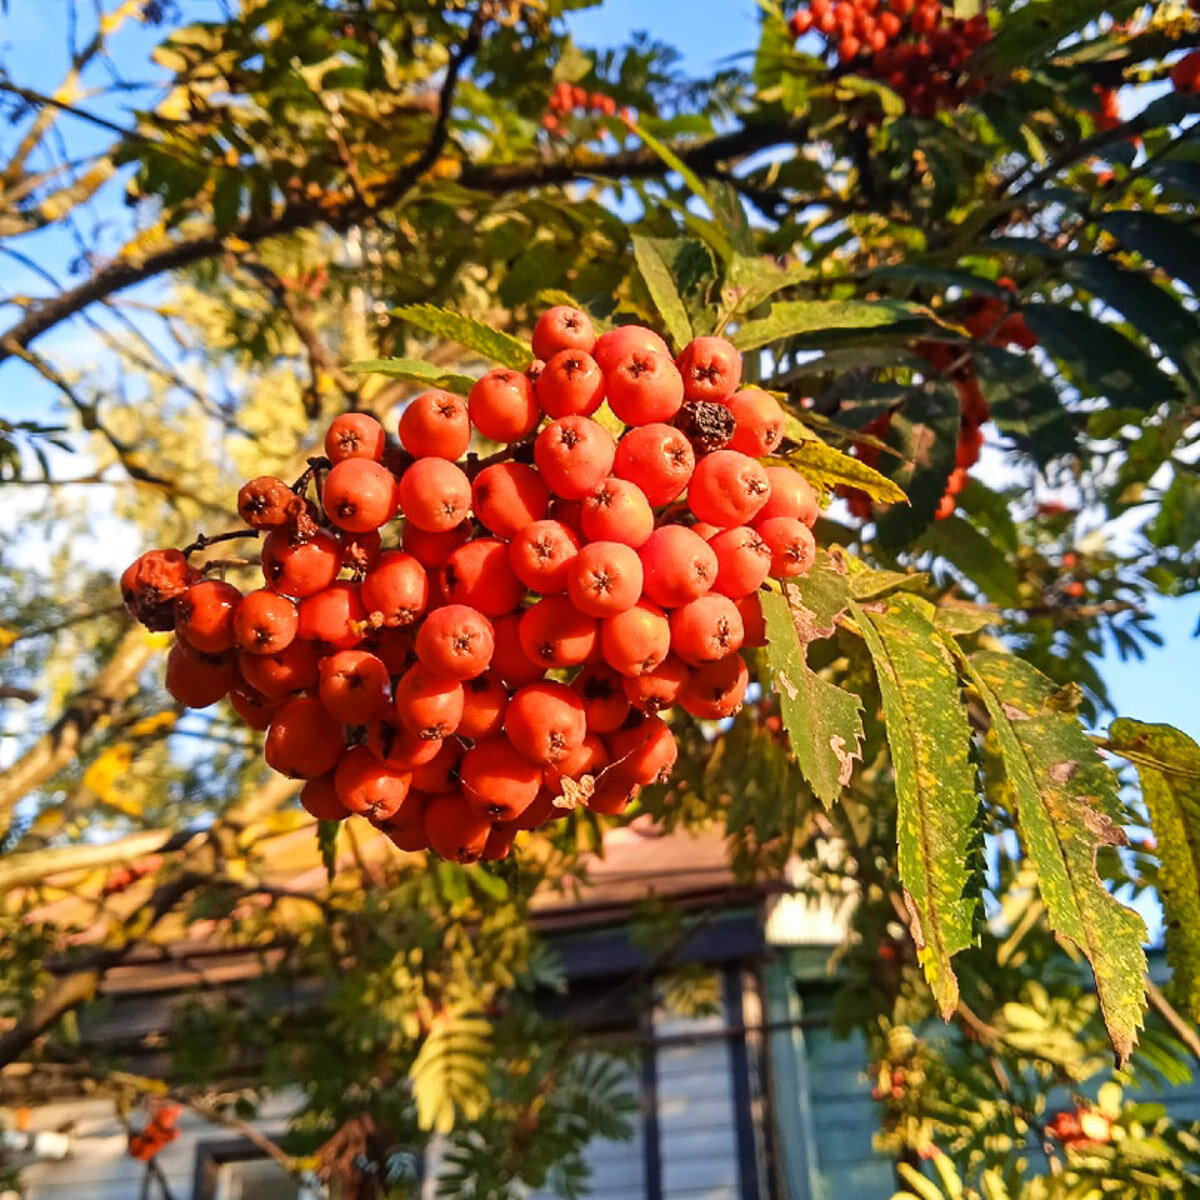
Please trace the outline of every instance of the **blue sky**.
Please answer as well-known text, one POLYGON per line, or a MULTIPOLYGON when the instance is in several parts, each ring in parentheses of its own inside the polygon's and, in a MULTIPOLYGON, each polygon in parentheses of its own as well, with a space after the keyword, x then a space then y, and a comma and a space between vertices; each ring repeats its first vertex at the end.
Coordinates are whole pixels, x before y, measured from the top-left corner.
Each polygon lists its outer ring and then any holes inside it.
MULTIPOLYGON (((603 5, 570 13, 569 24, 582 47, 616 45, 638 29, 678 47, 689 70, 712 70, 735 55, 744 60, 754 47, 759 11, 753 0, 723 0, 703 6, 704 19, 698 21, 696 0, 606 0, 603 5)), ((1144 661, 1121 662, 1114 653, 1105 658, 1102 669, 1121 714, 1173 724, 1200 740, 1200 706, 1191 700, 1191 686, 1200 669, 1200 643, 1191 636, 1200 621, 1200 595, 1156 604, 1155 610, 1166 645, 1160 650, 1150 649, 1144 661)), ((0 59, 17 82, 51 93, 61 81, 66 64, 66 20, 77 0, 11 0, 7 15, 0 17, 0 59)), ((10 382, 0 394, 0 413, 10 417, 41 415, 57 400, 50 390, 18 364, 6 364, 10 382)), ((76 247, 58 231, 17 239, 18 249, 63 278, 76 247)), ((37 347, 65 362, 72 352, 84 358, 90 337, 75 324, 61 328, 39 342, 37 347)), ((122 61, 141 62, 158 33, 129 21, 118 36, 122 61)), ((0 263, 5 290, 44 291, 45 283, 5 258, 0 263)), ((113 220, 108 240, 115 245, 129 232, 129 217, 113 188, 100 214, 113 220)), ((144 95, 89 99, 86 106, 122 122, 126 106, 144 101, 144 95)), ((62 126, 76 151, 103 142, 106 137, 69 118, 62 126)), ((210 0, 181 0, 188 16, 205 17, 216 11, 210 0)), ((0 131, 3 144, 11 145, 12 130, 0 131)), ((14 310, 0 308, 0 319, 7 323, 14 310)), ((95 69, 89 79, 96 83, 105 77, 95 69)))

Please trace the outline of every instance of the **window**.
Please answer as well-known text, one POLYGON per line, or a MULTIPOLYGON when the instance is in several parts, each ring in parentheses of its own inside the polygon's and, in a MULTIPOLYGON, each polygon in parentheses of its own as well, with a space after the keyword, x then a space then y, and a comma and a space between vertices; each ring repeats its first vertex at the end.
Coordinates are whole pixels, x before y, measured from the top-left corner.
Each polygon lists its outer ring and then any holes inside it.
POLYGON ((221 1142, 205 1142, 198 1145, 193 1200, 316 1200, 315 1193, 301 1185, 279 1165, 249 1141, 238 1139, 221 1142))

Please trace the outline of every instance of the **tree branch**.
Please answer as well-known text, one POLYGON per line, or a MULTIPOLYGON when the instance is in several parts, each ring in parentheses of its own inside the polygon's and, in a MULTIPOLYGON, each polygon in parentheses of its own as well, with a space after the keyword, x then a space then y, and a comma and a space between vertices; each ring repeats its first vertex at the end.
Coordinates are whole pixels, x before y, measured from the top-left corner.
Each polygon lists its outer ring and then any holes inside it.
POLYGON ((137 676, 152 656, 153 649, 143 630, 131 625, 91 687, 74 698, 48 731, 9 767, 0 773, 0 821, 7 821, 19 800, 31 790, 48 779, 77 755, 85 738, 102 718, 111 713, 136 685, 137 676))
MULTIPOLYGON (((442 105, 429 144, 422 156, 374 193, 370 204, 347 204, 334 211, 315 202, 291 201, 271 216, 246 219, 222 235, 210 230, 182 238, 135 261, 127 259, 106 264, 80 285, 35 306, 0 338, 0 363, 91 304, 170 271, 181 269, 222 254, 227 240, 255 245, 269 239, 325 224, 339 232, 366 221, 381 208, 397 204, 437 160, 448 138, 448 105, 442 105)), ((570 158, 530 164, 464 164, 456 179, 461 187, 496 195, 532 188, 554 187, 585 179, 648 178, 668 174, 669 168, 653 150, 637 149, 594 162, 583 162, 570 158)), ((804 139, 808 130, 808 121, 755 124, 702 142, 676 143, 670 147, 687 165, 700 173, 711 172, 717 164, 804 139)), ((443 86, 443 92, 458 79, 452 63, 443 86)))

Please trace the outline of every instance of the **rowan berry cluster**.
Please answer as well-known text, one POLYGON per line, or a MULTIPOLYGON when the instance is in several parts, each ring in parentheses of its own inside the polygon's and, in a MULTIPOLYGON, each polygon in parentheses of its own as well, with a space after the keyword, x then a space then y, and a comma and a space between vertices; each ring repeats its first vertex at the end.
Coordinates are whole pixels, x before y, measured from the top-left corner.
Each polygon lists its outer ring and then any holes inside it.
MULTIPOLYGON (((618 106, 612 97, 602 93, 592 92, 580 86, 559 81, 551 92, 542 121, 542 127, 551 135, 564 135, 567 131, 567 119, 573 114, 611 117, 618 115, 618 106)), ((621 108, 619 114, 625 120, 632 120, 632 111, 627 108, 621 108)))
POLYGON ((463 397, 435 389, 410 400, 399 419, 397 447, 374 416, 354 412, 334 419, 325 437, 325 453, 293 487, 272 476, 250 480, 238 493, 239 514, 261 535, 262 586, 245 593, 221 578, 202 578, 180 550, 151 550, 126 569, 121 582, 127 608, 151 628, 177 631, 166 667, 166 685, 178 702, 200 708, 227 698, 246 724, 265 732, 264 757, 275 770, 304 780, 302 803, 322 820, 363 814, 405 851, 427 848, 460 863, 506 855, 514 837, 583 804, 601 813, 620 813, 644 786, 669 777, 678 749, 661 711, 676 706, 700 719, 721 720, 739 709, 749 680, 741 649, 765 644, 759 587, 809 570, 815 553, 816 494, 790 465, 763 466, 784 438, 785 412, 770 393, 741 385, 741 355, 723 337, 696 337, 674 360, 660 336, 641 326, 621 326, 597 336, 586 313, 563 305, 544 312, 533 331, 530 369, 490 369, 463 397), (503 448, 486 458, 468 452, 475 435, 503 448), (594 417, 605 403, 619 438, 594 417))
POLYGON ((810 0, 795 11, 790 19, 790 30, 798 38, 813 30, 824 36, 836 59, 848 71, 883 82, 903 98, 908 111, 920 116, 933 116, 938 110, 954 108, 983 89, 983 81, 966 70, 972 54, 993 36, 985 13, 968 19, 952 17, 938 0, 810 0))
POLYGON ((179 1134, 176 1124, 182 1110, 179 1105, 171 1103, 163 1103, 155 1105, 144 1128, 139 1132, 130 1133, 128 1140, 128 1150, 131 1156, 141 1161, 149 1162, 164 1146, 177 1139, 179 1134))

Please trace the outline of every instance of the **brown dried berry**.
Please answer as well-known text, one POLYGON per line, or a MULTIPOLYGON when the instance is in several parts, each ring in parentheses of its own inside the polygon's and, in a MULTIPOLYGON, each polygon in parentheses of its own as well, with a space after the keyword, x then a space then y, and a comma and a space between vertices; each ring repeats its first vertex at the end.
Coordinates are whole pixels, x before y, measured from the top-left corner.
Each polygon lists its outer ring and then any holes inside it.
POLYGON ((178 549, 158 549, 149 551, 142 555, 123 572, 120 582, 122 597, 128 612, 148 629, 155 631, 173 630, 175 623, 174 600, 201 577, 187 562, 185 556, 178 549))
POLYGON ((728 445, 734 434, 735 428, 734 414, 727 405, 711 401, 686 401, 674 421, 675 426, 686 436, 698 453, 705 454, 721 449, 728 445))
POLYGON ((261 476, 247 482, 238 492, 237 502, 239 515, 248 526, 255 529, 272 529, 288 523, 291 511, 291 503, 295 498, 294 494, 285 482, 273 476, 261 476))

